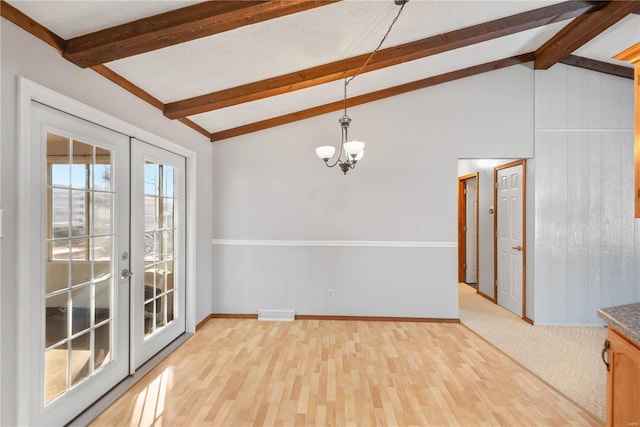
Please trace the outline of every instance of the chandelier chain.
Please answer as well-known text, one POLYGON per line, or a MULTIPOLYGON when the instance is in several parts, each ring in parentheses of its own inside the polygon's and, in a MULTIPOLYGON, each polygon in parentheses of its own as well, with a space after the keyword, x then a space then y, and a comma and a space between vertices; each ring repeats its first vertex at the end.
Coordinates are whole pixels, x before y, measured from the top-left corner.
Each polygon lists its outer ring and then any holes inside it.
POLYGON ((362 73, 369 64, 375 54, 379 51, 401 14, 406 4, 409 0, 395 0, 396 4, 401 6, 378 45, 367 57, 365 62, 354 72, 352 76, 347 77, 348 70, 345 70, 342 76, 344 80, 344 116, 338 120, 341 126, 341 141, 338 155, 333 163, 329 163, 329 160, 334 157, 336 151, 335 147, 329 146, 316 147, 316 153, 328 168, 339 166, 344 175, 350 170, 354 169, 356 165, 363 157, 365 143, 360 141, 348 141, 348 128, 351 121, 347 114, 347 92, 349 83, 357 76, 362 73), (344 151, 346 158, 342 161, 342 155, 344 151))
MULTIPOLYGON (((373 57, 379 50, 384 42, 387 38, 391 31, 401 14, 407 2, 404 2, 401 6, 398 12, 395 17, 392 21, 385 34, 377 46, 374 50, 368 57, 364 64, 349 78, 345 77, 344 80, 344 113, 346 117, 347 111, 347 88, 350 82, 365 69, 370 62, 373 57)), ((344 74, 346 75, 346 70, 344 74)))

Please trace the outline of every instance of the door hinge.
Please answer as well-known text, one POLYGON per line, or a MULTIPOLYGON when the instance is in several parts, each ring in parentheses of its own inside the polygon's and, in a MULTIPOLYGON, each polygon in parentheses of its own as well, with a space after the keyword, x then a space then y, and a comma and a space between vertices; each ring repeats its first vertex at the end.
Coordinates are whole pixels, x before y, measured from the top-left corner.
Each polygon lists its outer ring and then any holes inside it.
POLYGON ((466 195, 467 194, 467 190, 468 189, 464 188, 463 193, 464 194, 466 195))
POLYGON ((498 189, 499 189, 499 185, 497 181, 495 184, 495 188, 498 189))
POLYGON ((465 231, 467 231, 467 227, 465 226, 463 226, 463 231, 467 232, 465 231))
POLYGON ((463 264, 463 269, 467 270, 465 269, 467 269, 467 264, 463 264))

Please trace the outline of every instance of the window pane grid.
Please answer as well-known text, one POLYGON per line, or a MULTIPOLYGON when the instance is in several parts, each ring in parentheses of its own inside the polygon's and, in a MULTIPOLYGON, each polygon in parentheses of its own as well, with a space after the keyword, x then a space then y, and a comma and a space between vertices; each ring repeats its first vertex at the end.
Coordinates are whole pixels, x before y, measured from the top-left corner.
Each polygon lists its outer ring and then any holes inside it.
POLYGON ((62 136, 47 133, 47 183, 46 188, 47 226, 45 241, 47 246, 45 303, 46 331, 46 340, 44 344, 45 380, 44 403, 48 404, 91 376, 97 370, 109 364, 111 351, 112 295, 115 282, 112 271, 114 233, 113 226, 115 193, 111 181, 111 151, 62 136))
POLYGON ((175 253, 176 226, 174 216, 175 197, 174 186, 174 168, 168 165, 160 164, 147 160, 144 167, 144 189, 145 201, 144 222, 145 226, 144 287, 144 326, 145 339, 152 335, 173 320, 173 299, 174 292, 173 281, 175 253))

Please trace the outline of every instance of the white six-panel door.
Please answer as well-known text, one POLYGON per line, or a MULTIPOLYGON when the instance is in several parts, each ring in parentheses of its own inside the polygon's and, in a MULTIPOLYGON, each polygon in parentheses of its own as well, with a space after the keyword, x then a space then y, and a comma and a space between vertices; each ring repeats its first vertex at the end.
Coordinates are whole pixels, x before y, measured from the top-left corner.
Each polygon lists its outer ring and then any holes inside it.
POLYGON ((497 251, 497 273, 498 304, 522 317, 523 293, 523 228, 523 165, 519 164, 505 168, 497 168, 497 251))

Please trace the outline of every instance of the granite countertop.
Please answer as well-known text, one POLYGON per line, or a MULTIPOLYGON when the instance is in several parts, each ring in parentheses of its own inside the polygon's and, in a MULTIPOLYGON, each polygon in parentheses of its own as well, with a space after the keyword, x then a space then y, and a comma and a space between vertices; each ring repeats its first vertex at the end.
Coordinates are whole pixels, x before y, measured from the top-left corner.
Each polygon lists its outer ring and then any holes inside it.
POLYGON ((622 333, 636 345, 640 348, 640 303, 635 303, 624 305, 611 307, 598 310, 598 316, 604 320, 613 328, 622 333))

